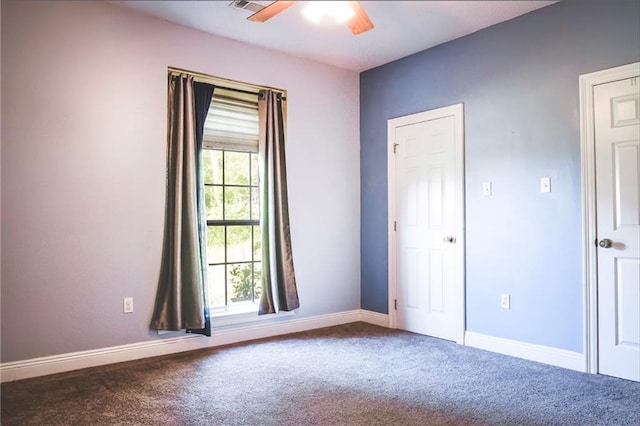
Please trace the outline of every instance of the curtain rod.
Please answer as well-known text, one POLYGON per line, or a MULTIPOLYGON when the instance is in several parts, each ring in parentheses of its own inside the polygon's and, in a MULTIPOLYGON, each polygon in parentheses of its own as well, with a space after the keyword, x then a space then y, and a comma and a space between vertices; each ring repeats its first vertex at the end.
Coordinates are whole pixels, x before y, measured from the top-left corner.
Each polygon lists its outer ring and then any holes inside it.
POLYGON ((183 69, 172 67, 168 67, 168 72, 188 74, 199 80, 207 83, 211 83, 223 89, 252 95, 258 95, 261 90, 271 90, 282 95, 283 100, 286 100, 286 91, 284 90, 266 86, 259 86, 255 85, 218 77, 183 69), (238 85, 250 87, 256 91, 245 90, 235 87, 233 87, 238 85))

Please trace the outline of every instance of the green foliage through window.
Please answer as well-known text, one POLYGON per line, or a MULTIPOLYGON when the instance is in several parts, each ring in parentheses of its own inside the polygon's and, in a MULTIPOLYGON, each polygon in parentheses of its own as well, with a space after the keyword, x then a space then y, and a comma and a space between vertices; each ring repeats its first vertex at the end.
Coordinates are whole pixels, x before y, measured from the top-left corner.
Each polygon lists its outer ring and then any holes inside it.
POLYGON ((232 266, 230 271, 232 288, 234 297, 239 301, 246 300, 259 299, 261 290, 261 288, 258 284, 261 277, 260 270, 254 270, 254 264, 238 264, 233 266, 232 266))

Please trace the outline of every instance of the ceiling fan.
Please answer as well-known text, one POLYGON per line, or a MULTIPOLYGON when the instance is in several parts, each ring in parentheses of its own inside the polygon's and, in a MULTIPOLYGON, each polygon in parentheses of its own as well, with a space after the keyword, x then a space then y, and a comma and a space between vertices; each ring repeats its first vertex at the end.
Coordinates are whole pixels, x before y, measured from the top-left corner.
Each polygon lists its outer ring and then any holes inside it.
MULTIPOLYGON (((327 2, 313 1, 309 1, 309 6, 319 6, 320 3, 331 4, 343 3, 346 8, 348 15, 344 21, 354 35, 361 34, 375 27, 364 10, 360 5, 358 1, 345 1, 341 2, 333 1, 327 2)), ((264 22, 299 2, 293 1, 281 1, 277 0, 247 18, 249 21, 260 22, 264 22)))

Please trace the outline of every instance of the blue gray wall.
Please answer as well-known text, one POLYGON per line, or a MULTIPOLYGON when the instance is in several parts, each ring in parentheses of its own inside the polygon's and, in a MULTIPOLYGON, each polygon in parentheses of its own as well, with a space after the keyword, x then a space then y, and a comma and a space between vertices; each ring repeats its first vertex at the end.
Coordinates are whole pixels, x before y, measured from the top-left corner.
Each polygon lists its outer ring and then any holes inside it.
POLYGON ((640 2, 564 2, 549 6, 465 37, 362 73, 361 82, 361 307, 386 314, 388 301, 386 128, 387 119, 464 102, 465 118, 466 238, 466 330, 493 336, 581 352, 583 348, 583 288, 581 258, 581 176, 578 79, 579 75, 640 60, 640 2), (545 176, 551 177, 552 193, 543 195, 539 190, 539 179, 545 176), (511 293, 512 310, 500 308, 500 293, 511 293), (493 197, 482 197, 480 187, 485 180, 493 183, 493 197))

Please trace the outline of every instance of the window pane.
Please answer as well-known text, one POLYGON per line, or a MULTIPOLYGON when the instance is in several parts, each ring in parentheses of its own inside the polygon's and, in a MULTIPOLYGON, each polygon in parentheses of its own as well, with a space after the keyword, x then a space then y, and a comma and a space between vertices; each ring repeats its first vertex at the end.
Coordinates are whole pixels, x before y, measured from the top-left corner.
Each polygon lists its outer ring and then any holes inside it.
POLYGON ((259 179, 258 158, 258 154, 253 153, 252 155, 251 153, 251 185, 254 186, 258 186, 259 184, 259 179))
POLYGON ((211 155, 211 151, 204 150, 203 155, 203 175, 205 184, 213 184, 213 167, 211 155))
POLYGON ((203 155, 204 181, 205 184, 222 184, 222 151, 216 150, 205 149, 203 155))
POLYGON ((249 185, 250 153, 234 152, 224 151, 224 181, 225 185, 249 185))
POLYGON ((259 226, 253 226, 253 236, 254 240, 253 244, 254 252, 254 260, 258 261, 261 260, 261 230, 259 226))
POLYGON ((255 296, 254 299, 257 303, 258 302, 260 298, 262 287, 261 277, 262 267, 260 262, 256 262, 252 265, 254 265, 254 292, 255 296))
POLYGON ((254 220, 259 220, 260 218, 260 214, 259 193, 259 189, 257 188, 251 188, 251 219, 254 220))
MULTIPOLYGON (((261 288, 261 254, 260 227, 255 225, 219 225, 207 227, 208 296, 210 307, 217 308, 235 304, 253 303, 259 299, 261 288)), ((207 220, 260 220, 258 161, 258 153, 226 151, 214 149, 208 149, 204 151, 203 160, 205 187, 205 204, 207 220)))
POLYGON ((206 216, 207 220, 223 220, 223 187, 213 186, 206 186, 205 189, 205 204, 206 216))
POLYGON ((225 263, 225 241, 224 226, 207 226, 207 263, 225 263))
POLYGON ((250 219, 250 214, 249 210, 250 202, 250 187, 224 187, 225 203, 225 220, 246 220, 250 219))
POLYGON ((218 265, 214 266, 209 266, 207 275, 208 281, 208 294, 210 307, 223 307, 226 305, 225 296, 225 265, 218 265))
POLYGON ((229 303, 235 303, 239 302, 252 301, 253 290, 252 263, 243 263, 241 264, 230 264, 228 270, 229 271, 228 278, 228 285, 229 303))
POLYGON ((227 226, 227 262, 234 262, 251 261, 252 252, 251 239, 251 226, 227 226))

